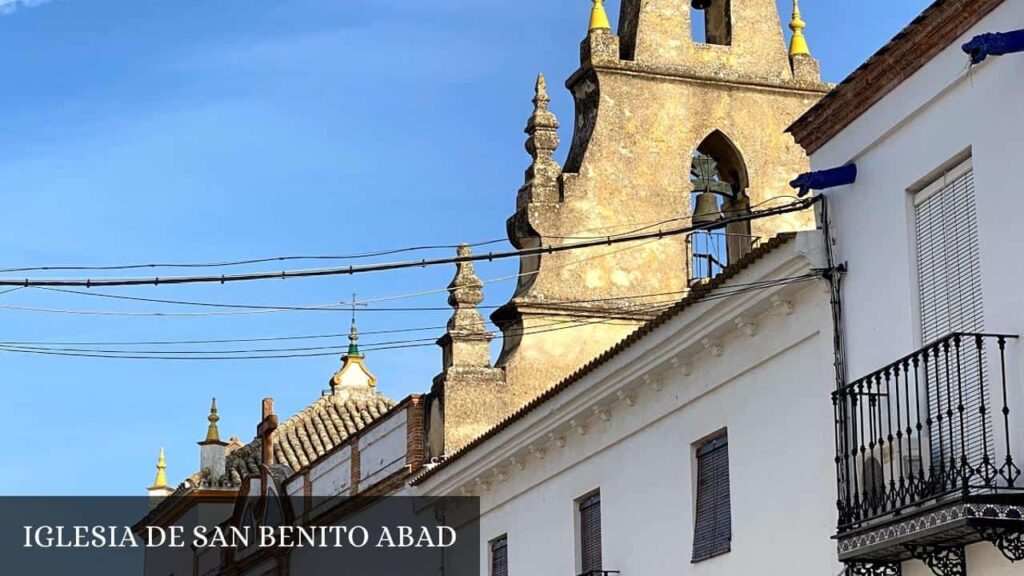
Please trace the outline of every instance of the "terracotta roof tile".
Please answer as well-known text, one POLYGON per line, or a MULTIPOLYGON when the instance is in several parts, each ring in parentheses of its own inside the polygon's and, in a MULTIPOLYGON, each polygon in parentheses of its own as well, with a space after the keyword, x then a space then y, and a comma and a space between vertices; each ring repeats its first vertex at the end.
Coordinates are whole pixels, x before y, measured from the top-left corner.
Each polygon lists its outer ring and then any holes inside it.
MULTIPOLYGON (((396 403, 381 395, 368 399, 352 399, 344 400, 336 396, 324 396, 302 411, 282 423, 274 433, 276 460, 297 472, 310 464, 390 410, 396 403)), ((244 475, 258 471, 262 455, 261 441, 257 439, 249 444, 235 450, 227 457, 226 470, 227 481, 233 484, 239 483, 244 475)))

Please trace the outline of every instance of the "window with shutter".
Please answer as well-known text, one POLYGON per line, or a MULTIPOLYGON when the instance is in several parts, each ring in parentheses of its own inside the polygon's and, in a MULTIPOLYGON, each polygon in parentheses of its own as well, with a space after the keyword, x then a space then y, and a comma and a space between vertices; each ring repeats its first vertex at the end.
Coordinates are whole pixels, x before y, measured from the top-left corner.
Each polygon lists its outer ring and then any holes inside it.
MULTIPOLYGON (((967 161, 948 172, 915 196, 915 239, 922 343, 926 344, 955 332, 984 332, 984 312, 981 285, 980 257, 972 162, 967 161)), ((960 404, 956 393, 959 389, 955 380, 947 385, 947 378, 956 378, 956 369, 960 370, 966 414, 976 414, 983 400, 987 402, 987 390, 978 385, 986 367, 985 356, 978 357, 971 342, 964 345, 959 367, 954 367, 949 377, 944 370, 933 371, 929 384, 929 413, 946 412, 951 406, 960 404)), ((983 429, 981 419, 970 419, 965 425, 967 455, 973 461, 981 454, 984 436, 991 438, 991 431, 983 429)), ((932 450, 933 459, 951 454, 940 454, 951 449, 935 443, 932 450)))
POLYGON ((696 453, 697 467, 697 494, 695 510, 695 523, 692 561, 697 562, 729 552, 731 548, 731 510, 727 436, 723 435, 699 446, 696 453))
POLYGON ((601 522, 601 510, 600 493, 597 492, 580 500, 578 505, 580 534, 580 564, 582 575, 602 571, 601 522))
POLYGON ((508 570, 507 541, 507 535, 504 535, 491 542, 490 547, 491 567, 490 576, 508 576, 508 570))

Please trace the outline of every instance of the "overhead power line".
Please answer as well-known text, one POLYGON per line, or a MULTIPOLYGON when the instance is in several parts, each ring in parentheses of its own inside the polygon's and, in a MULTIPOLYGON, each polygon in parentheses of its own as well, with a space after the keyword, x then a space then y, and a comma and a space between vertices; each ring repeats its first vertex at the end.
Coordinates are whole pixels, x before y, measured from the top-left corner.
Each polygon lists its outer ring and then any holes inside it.
MULTIPOLYGON (((127 341, 0 341, 0 345, 51 346, 127 346, 150 345, 185 345, 208 344, 247 343, 311 340, 339 338, 348 338, 350 332, 338 333, 227 339, 195 339, 173 340, 127 341)), ((613 301, 636 300, 686 294, 689 290, 681 290, 617 297, 549 301, 548 305, 561 306, 598 303, 613 301)), ((773 285, 781 281, 797 281, 818 277, 816 273, 779 279, 760 281, 749 283, 738 283, 730 284, 729 288, 755 288, 773 285)), ((440 330, 447 329, 446 325, 391 329, 359 332, 360 336, 379 335, 440 330)), ((489 322, 485 320, 480 324, 485 325, 489 322)), ((490 306, 486 308, 496 308, 496 306, 490 306)))
MULTIPOLYGON (((186 318, 237 316, 295 310, 337 312, 349 312, 343 305, 329 305, 321 307, 308 306, 304 307, 274 307, 266 306, 256 310, 229 312, 182 312, 91 310, 53 308, 0 304, 0 310, 57 314, 116 317, 188 317, 186 318)), ((685 294, 686 290, 677 291, 592 299, 550 300, 547 305, 568 307, 575 304, 624 301, 664 296, 685 294)), ((38 288, 44 290, 51 290, 91 296, 186 305, 223 307, 248 309, 248 305, 235 305, 139 298, 89 292, 70 291, 54 288, 38 288)), ((439 306, 435 307, 363 307, 360 312, 402 312, 451 311, 451 306, 439 306)), ((492 310, 502 307, 499 305, 478 305, 477 310, 492 310)))
MULTIPOLYGON (((172 268, 191 269, 241 266, 273 262, 327 260, 341 260, 360 259, 421 251, 459 248, 458 244, 438 244, 407 247, 344 255, 309 255, 283 256, 199 263, 153 263, 106 265, 56 265, 21 267, 0 268, 0 274, 22 272, 55 271, 103 271, 172 268)), ((690 215, 682 215, 675 218, 659 221, 648 221, 599 227, 582 230, 581 232, 596 232, 612 228, 639 227, 609 235, 615 237, 639 232, 669 223, 689 219, 690 215)), ((752 206, 742 209, 723 210, 724 214, 739 213, 781 199, 799 200, 797 196, 781 195, 772 197, 752 206)), ((472 248, 507 242, 507 239, 494 239, 467 244, 472 248)), ((607 238, 609 234, 602 234, 595 236, 548 236, 555 239, 584 239, 607 238)))
MULTIPOLYGON (((217 312, 213 313, 187 312, 140 312, 106 311, 33 307, 17 305, 0 305, 0 309, 5 309, 17 311, 102 316, 143 317, 211 317, 238 316, 285 312, 329 312, 348 311, 354 305, 368 308, 375 303, 401 300, 448 292, 450 287, 433 289, 361 300, 353 302, 295 306, 291 305, 268 305, 234 304, 137 297, 84 290, 52 287, 36 287, 35 289, 61 293, 108 299, 187 306, 242 310, 242 312, 217 312)), ((643 247, 656 239, 623 247, 613 251, 565 262, 549 268, 569 267, 614 254, 643 247)), ((535 270, 485 280, 480 283, 484 285, 536 275, 540 272, 535 270)), ((372 311, 442 311, 450 309, 443 307, 418 307, 414 308, 376 308, 372 311)), ((20 287, 8 291, 24 289, 20 287)))
MULTIPOLYGON (((303 347, 272 349, 193 351, 108 350, 64 348, 75 345, 93 345, 87 343, 0 342, 0 352, 93 358, 179 361, 188 360, 206 361, 211 360, 256 360, 336 356, 339 352, 338 347, 303 347)), ((743 293, 804 282, 820 277, 820 272, 803 275, 728 286, 701 298, 699 302, 707 302, 731 297, 743 293)), ((624 321, 611 318, 585 319, 575 318, 553 322, 527 329, 509 331, 513 335, 524 335, 571 329, 596 324, 605 324, 624 321)), ((435 346, 436 338, 421 338, 417 339, 388 341, 360 346, 363 351, 380 351, 435 346)), ((638 313, 644 312, 652 314, 665 311, 678 303, 678 299, 644 304, 644 306, 632 310, 638 313)), ((159 343, 176 344, 199 343, 230 343, 234 340, 216 341, 164 341, 159 343)), ((140 345, 145 343, 108 343, 94 343, 96 345, 140 345)), ((241 342, 267 341, 272 339, 248 339, 241 342)), ((500 337, 505 335, 497 332, 490 335, 500 337)), ((321 336, 282 338, 317 338, 321 336)), ((323 335, 333 337, 337 335, 323 335)))
MULTIPOLYGON (((305 349, 301 348, 274 350, 266 350, 267 354, 259 354, 260 350, 244 351, 226 351, 205 353, 191 352, 192 355, 177 355, 177 352, 124 351, 72 349, 55 347, 34 347, 0 344, 0 352, 96 358, 162 360, 178 361, 183 360, 254 360, 338 356, 339 349, 333 346, 329 352, 319 352, 323 347, 305 349), (160 356, 151 354, 172 354, 168 356, 160 356)), ((602 318, 589 320, 572 319, 541 325, 541 329, 535 328, 513 331, 517 335, 535 334, 575 328, 602 323, 614 323, 615 319, 602 318)), ((436 346, 436 338, 422 338, 424 339, 405 340, 360 346, 361 351, 367 352, 432 346, 436 346)), ((665 309, 672 304, 663 304, 645 309, 652 314, 665 309)))
POLYGON ((486 261, 556 253, 595 247, 669 237, 696 231, 713 229, 732 223, 745 221, 804 210, 816 202, 816 198, 809 198, 789 205, 756 211, 740 216, 727 217, 710 224, 674 228, 665 230, 557 245, 475 255, 356 266, 249 273, 213 276, 178 276, 162 278, 41 279, 0 279, 0 286, 50 287, 99 287, 173 284, 222 283, 246 281, 350 275, 471 262, 486 261))
MULTIPOLYGON (((11 268, 0 269, 0 273, 51 271, 103 271, 172 268, 189 269, 242 266, 274 262, 332 260, 348 260, 361 259, 421 251, 447 249, 456 249, 460 245, 427 245, 344 255, 332 255, 284 256, 228 261, 200 263, 160 263, 109 265, 64 265, 11 268)), ((506 239, 495 239, 469 244, 473 247, 486 246, 506 242, 506 239)))

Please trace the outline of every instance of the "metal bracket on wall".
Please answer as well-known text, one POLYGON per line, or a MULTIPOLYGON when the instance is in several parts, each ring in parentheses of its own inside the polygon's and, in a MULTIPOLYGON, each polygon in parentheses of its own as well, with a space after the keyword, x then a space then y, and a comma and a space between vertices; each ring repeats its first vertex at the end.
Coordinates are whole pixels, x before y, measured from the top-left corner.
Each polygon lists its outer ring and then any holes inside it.
POLYGON ((925 563, 936 576, 967 576, 965 550, 963 546, 942 547, 919 545, 908 545, 907 549, 913 557, 925 563))
POLYGON ((847 576, 902 576, 901 562, 893 562, 889 563, 883 562, 847 562, 847 576))
POLYGON ((991 543, 999 549, 1002 554, 1012 562, 1016 562, 1024 560, 1024 528, 1006 528, 986 527, 977 529, 983 539, 991 543))

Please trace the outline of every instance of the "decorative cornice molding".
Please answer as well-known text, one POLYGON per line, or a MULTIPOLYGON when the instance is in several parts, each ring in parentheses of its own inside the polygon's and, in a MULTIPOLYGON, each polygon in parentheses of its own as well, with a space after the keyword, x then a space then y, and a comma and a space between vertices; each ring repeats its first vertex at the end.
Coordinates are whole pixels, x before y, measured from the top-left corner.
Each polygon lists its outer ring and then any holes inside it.
POLYGON ((1005 0, 937 0, 900 32, 788 128, 800 145, 811 155, 922 68, 1005 0))
MULTIPOLYGON (((640 387, 646 387, 655 392, 663 390, 667 382, 666 368, 671 364, 688 376, 694 370, 689 359, 704 351, 703 340, 710 338, 719 344, 727 335, 740 329, 734 321, 739 317, 753 318, 771 310, 770 298, 778 294, 792 294, 802 289, 798 283, 735 295, 733 298, 707 301, 691 315, 683 314, 684 320, 671 323, 673 332, 657 339, 647 338, 635 342, 614 358, 604 362, 586 374, 588 385, 575 388, 575 393, 560 392, 543 414, 524 408, 528 413, 512 419, 482 439, 493 444, 481 458, 467 462, 455 469, 448 469, 438 482, 431 482, 431 490, 440 493, 457 491, 457 487, 475 478, 473 471, 501 465, 510 466, 516 453, 524 451, 537 460, 543 460, 547 453, 543 446, 551 442, 551 435, 559 436, 570 430, 581 436, 589 433, 588 419, 595 418, 605 421, 611 421, 610 405, 630 397, 638 404, 640 387), (551 418, 552 411, 557 412, 561 417, 551 418), (515 429, 506 432, 514 423, 515 429)), ((783 255, 758 268, 755 278, 784 277, 807 272, 809 263, 805 254, 800 254, 793 243, 787 244, 792 250, 780 251, 783 255)), ((436 474, 436 469, 414 480, 412 485, 417 485, 436 474)), ((517 467, 522 470, 529 466, 527 462, 517 467)))

